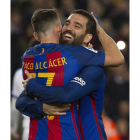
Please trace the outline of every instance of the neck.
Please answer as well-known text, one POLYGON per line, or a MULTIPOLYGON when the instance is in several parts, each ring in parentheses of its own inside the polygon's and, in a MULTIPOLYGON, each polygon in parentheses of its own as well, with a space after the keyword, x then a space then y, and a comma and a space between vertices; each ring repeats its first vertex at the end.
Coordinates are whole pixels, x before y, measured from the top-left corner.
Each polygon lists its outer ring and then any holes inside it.
POLYGON ((55 39, 52 37, 49 37, 41 39, 41 44, 44 43, 58 43, 56 44, 60 43, 55 39))
POLYGON ((53 33, 53 34, 48 36, 41 39, 41 43, 55 43, 59 44, 59 40, 58 33, 53 33))

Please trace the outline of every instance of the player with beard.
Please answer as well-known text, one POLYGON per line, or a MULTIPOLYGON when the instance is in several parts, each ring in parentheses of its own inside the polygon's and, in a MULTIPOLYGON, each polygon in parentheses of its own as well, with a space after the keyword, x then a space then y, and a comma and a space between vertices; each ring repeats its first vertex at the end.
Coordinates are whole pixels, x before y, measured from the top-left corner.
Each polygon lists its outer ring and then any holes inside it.
MULTIPOLYGON (((86 29, 86 21, 85 24, 79 24, 79 22, 73 23, 70 17, 70 20, 66 21, 66 23, 63 29, 68 25, 71 25, 71 27, 69 28, 75 27, 79 29, 80 28, 85 29, 78 31, 80 30, 73 31, 73 30, 70 32, 71 29, 67 29, 70 27, 67 28, 66 32, 64 32, 62 33, 62 37, 64 37, 67 41, 72 43, 73 41, 76 45, 77 42, 79 42, 78 34, 82 34, 80 33, 83 32, 84 39, 89 38, 90 38, 91 40, 92 36, 85 34, 84 33, 86 29), (76 23, 76 27, 75 25, 76 23), (72 25, 71 24, 72 22, 72 25)), ((91 89, 91 91, 95 90, 95 87, 97 88, 98 87, 97 84, 94 88, 90 85, 90 82, 94 85, 92 82, 93 82, 90 78, 88 74, 92 73, 94 72, 89 69, 89 68, 83 72, 79 73, 81 74, 80 76, 86 81, 88 86, 86 87, 82 81, 83 85, 83 86, 86 90, 87 91, 86 95, 91 89), (90 90, 88 90, 89 88, 90 88, 90 90), (87 79, 89 78, 90 80, 87 79), (90 87, 92 87, 92 90, 91 88, 90 87)), ((63 89, 61 89, 65 86, 61 87, 54 87, 52 88, 50 87, 53 92, 50 93, 55 93, 55 98, 56 96, 58 97, 57 99, 50 97, 53 95, 49 94, 47 100, 50 100, 50 102, 61 102, 62 97, 63 98, 61 94, 59 97, 59 93, 61 93, 63 89), (55 88, 60 88, 60 90, 57 90, 57 94, 55 88)), ((38 87, 34 86, 33 87, 31 86, 33 89, 37 94, 37 95, 34 96, 37 96, 41 101, 45 100, 47 99, 42 96, 43 97, 38 96, 38 91, 39 84, 38 87)), ((86 92, 78 91, 79 92, 81 96, 80 98, 85 95, 85 93, 86 92)), ((28 93, 28 91, 26 92, 32 96, 33 92, 31 91, 30 90, 31 88, 30 88, 28 93)), ((69 86, 71 85, 72 86, 74 85, 76 81, 72 80, 75 82, 71 82, 69 86)), ((116 61, 117 63, 117 65, 123 63, 122 60, 123 60, 121 57, 121 63, 116 61)), ((75 85, 78 87, 77 89, 84 89, 80 87, 79 86, 79 84, 75 85)), ((31 82, 29 83, 35 82, 32 78, 28 83, 31 82)), ((46 86, 42 86, 42 88, 41 95, 42 93, 43 89, 47 87, 46 86)), ((77 96, 74 96, 76 97, 72 99, 74 100, 78 99, 77 98, 77 96)), ((68 97, 68 100, 64 102, 71 102, 68 97)), ((80 60, 83 57, 80 57, 80 59, 77 59, 80 61, 81 64, 82 59, 81 62, 80 60)), ((68 139, 68 137, 64 137, 64 139, 68 139)), ((77 139, 80 139, 80 136, 78 136, 77 139)), ((77 13, 74 15, 80 15, 79 13, 77 14, 77 13)), ((23 111, 24 114, 24 112, 22 107, 21 112, 23 111)), ((95 73, 92 78, 94 77, 95 79, 95 73)), ((78 114, 75 112, 72 112, 75 113, 74 115, 78 114)), ((86 44, 89 42, 83 42, 86 44)), ((115 43, 113 42, 109 42, 109 44, 111 43, 115 43)), ((102 77, 102 73, 101 75, 100 79, 102 77)), ((106 42, 105 45, 108 45, 106 42)), ((84 57, 84 54, 81 55, 84 57)), ((111 64, 113 61, 111 61, 110 66, 111 64)), ((101 73, 103 72, 101 69, 101 73)), ((89 57, 88 60, 90 60, 89 57)), ((116 64, 116 63, 114 64, 115 66, 116 64)), ((97 71, 96 71, 97 73, 99 72, 97 71)), ((49 88, 47 89, 51 90, 49 88)), ((74 91, 70 92, 73 93, 73 92, 74 91)), ((22 97, 18 98, 21 99, 21 98, 22 97)), ((76 129, 75 126, 74 129, 76 129)), ((69 130, 69 128, 66 129, 69 130)), ((120 56, 120 51, 119 54, 120 56)), ((59 139, 58 136, 57 138, 59 139)), ((88 61, 87 63, 89 63, 88 61)), ((63 93, 65 93, 64 91, 63 93)), ((49 101, 45 101, 47 102, 49 101)), ((77 125, 76 123, 75 125, 77 125)), ((97 62, 97 59, 96 60, 97 62)), ((105 62, 106 64, 106 61, 105 62)), ((65 98, 64 99, 65 101, 65 98)), ((76 133, 77 135, 77 132, 76 133)))

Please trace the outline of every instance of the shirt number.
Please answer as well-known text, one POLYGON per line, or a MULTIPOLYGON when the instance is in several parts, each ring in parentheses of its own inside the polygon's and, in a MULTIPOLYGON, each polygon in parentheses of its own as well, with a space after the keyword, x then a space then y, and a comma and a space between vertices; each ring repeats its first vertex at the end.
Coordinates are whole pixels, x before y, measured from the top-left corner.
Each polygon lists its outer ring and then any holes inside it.
MULTIPOLYGON (((51 86, 52 84, 53 79, 55 75, 55 73, 38 73, 38 77, 43 78, 47 78, 46 85, 47 86, 51 86)), ((36 73, 30 73, 30 75, 34 78, 36 78, 36 73)))

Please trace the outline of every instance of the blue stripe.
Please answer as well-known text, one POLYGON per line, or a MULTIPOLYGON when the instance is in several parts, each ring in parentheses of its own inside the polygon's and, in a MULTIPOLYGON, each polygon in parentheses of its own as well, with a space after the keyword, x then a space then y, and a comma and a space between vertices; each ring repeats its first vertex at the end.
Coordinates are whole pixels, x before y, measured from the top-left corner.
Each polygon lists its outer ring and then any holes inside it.
POLYGON ((40 120, 38 120, 38 127, 36 136, 35 140, 47 140, 48 138, 48 131, 47 122, 47 118, 46 117, 40 120))
POLYGON ((61 54, 63 58, 64 56, 66 61, 67 63, 68 64, 64 64, 64 85, 68 84, 73 78, 74 77, 78 74, 82 67, 78 62, 72 55, 72 54, 66 51, 62 51, 61 54))
MULTIPOLYGON (((66 51, 62 51, 61 53, 62 57, 65 57, 65 62, 66 60, 67 64, 64 64, 64 85, 68 84, 73 78, 74 77, 79 73, 82 67, 78 62, 72 55, 72 54, 66 51)), ((68 113, 64 116, 60 116, 60 123, 62 127, 61 126, 62 130, 62 140, 68 140, 77 139, 76 133, 74 127, 73 121, 71 115, 70 110, 65 112, 68 113)), ((75 101, 74 106, 74 114, 76 123, 78 130, 79 135, 80 135, 79 127, 78 122, 78 118, 77 105, 75 101)), ((81 136, 78 137, 80 137, 81 140, 81 136)))
POLYGON ((101 132, 103 139, 103 140, 107 140, 106 133, 105 132, 103 123, 102 119, 101 115, 102 116, 103 107, 104 103, 104 95, 105 81, 105 76, 104 76, 101 82, 100 86, 96 92, 93 92, 93 93, 95 96, 96 97, 95 102, 96 105, 95 108, 97 116, 98 122, 101 132))
POLYGON ((85 140, 92 140, 90 139, 100 140, 100 138, 99 133, 97 128, 95 119, 92 106, 91 101, 91 99, 88 95, 80 99, 80 103, 79 107, 80 115, 83 127, 83 131, 85 140))
POLYGON ((47 63, 46 54, 44 54, 40 55, 34 56, 34 73, 36 73, 36 79, 37 83, 41 84, 42 85, 46 85, 47 78, 42 77, 44 78, 42 78, 38 77, 38 72, 47 72, 48 70, 49 69, 44 69, 43 66, 44 61, 45 63, 45 67, 47 67, 47 65, 46 61, 47 63), (37 68, 38 65, 38 70, 37 68))
POLYGON ((66 115, 65 116, 61 116, 59 117, 62 133, 62 140, 76 140, 77 137, 75 131, 72 118, 71 115, 71 114, 70 110, 68 110, 66 115))
POLYGON ((104 76, 98 89, 95 93, 94 91, 93 93, 96 99, 95 98, 95 102, 96 106, 95 105, 96 112, 98 115, 99 116, 103 115, 102 114, 104 102, 104 94, 105 80, 105 76, 104 76))

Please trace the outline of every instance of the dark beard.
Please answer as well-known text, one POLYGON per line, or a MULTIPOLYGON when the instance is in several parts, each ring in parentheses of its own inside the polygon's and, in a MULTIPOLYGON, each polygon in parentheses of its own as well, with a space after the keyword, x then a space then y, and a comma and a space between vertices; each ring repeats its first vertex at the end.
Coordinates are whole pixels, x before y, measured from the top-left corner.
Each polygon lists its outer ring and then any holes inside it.
POLYGON ((71 42, 67 40, 62 39, 62 35, 61 34, 60 44, 67 45, 80 46, 84 46, 82 44, 84 43, 82 43, 85 36, 85 34, 83 35, 81 35, 77 37, 74 37, 74 40, 71 42))
POLYGON ((84 41, 85 34, 83 35, 81 35, 75 38, 73 42, 74 43, 70 45, 79 46, 84 46, 82 45, 83 43, 83 39, 84 41))

